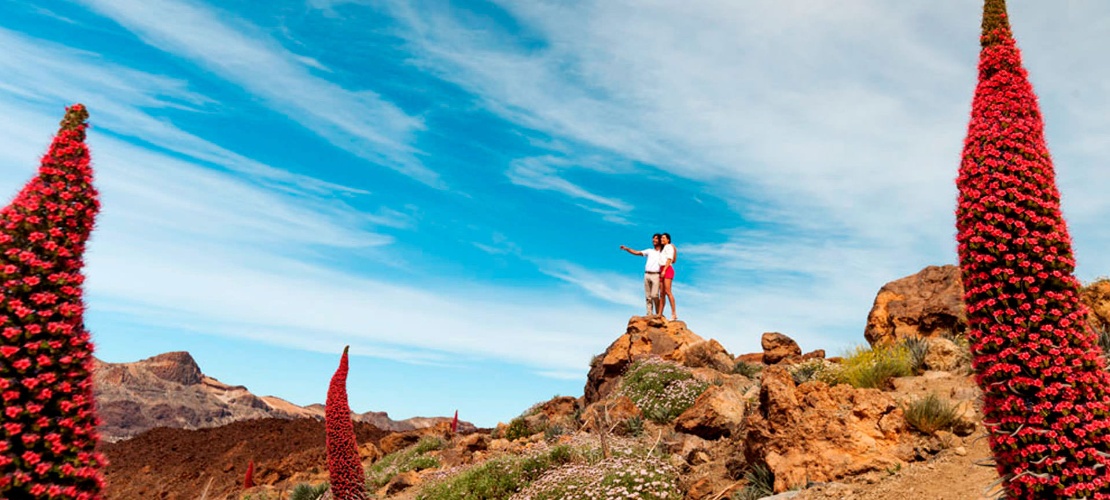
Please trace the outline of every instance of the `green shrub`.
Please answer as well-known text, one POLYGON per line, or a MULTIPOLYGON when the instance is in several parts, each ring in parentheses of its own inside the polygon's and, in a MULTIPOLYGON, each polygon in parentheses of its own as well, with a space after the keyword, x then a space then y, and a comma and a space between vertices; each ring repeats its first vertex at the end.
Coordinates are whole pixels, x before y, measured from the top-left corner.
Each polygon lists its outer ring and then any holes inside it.
POLYGON ((295 486, 290 495, 289 500, 318 500, 327 492, 329 485, 325 482, 315 486, 302 483, 295 486))
POLYGON ((756 464, 749 469, 745 474, 744 478, 747 484, 743 489, 739 490, 732 495, 731 500, 757 500, 774 494, 774 474, 769 468, 762 464, 756 464))
POLYGON ((925 368, 925 359, 928 352, 929 344, 928 340, 920 337, 904 337, 899 345, 907 350, 910 367, 912 372, 916 374, 922 373, 925 368))
POLYGON ((506 427, 504 438, 510 441, 513 441, 522 438, 526 438, 530 436, 534 433, 523 416, 519 416, 511 420, 507 428, 506 427))
POLYGON ((432 451, 443 449, 446 447, 446 441, 442 438, 438 436, 423 436, 413 447, 413 452, 419 455, 432 451))
POLYGON ((407 448, 385 456, 369 467, 366 473, 367 483, 374 490, 386 484, 398 474, 409 471, 416 471, 440 467, 440 461, 427 453, 444 448, 446 443, 443 439, 435 436, 425 436, 417 443, 407 448))
POLYGON ((688 369, 677 364, 657 358, 649 358, 633 363, 628 369, 622 380, 618 394, 626 396, 633 401, 647 419, 660 423, 669 422, 691 406, 698 396, 708 387, 708 383, 696 379, 688 369))
POLYGON ((812 380, 820 380, 820 376, 826 369, 826 362, 822 359, 810 359, 787 367, 787 371, 791 374, 795 383, 799 385, 812 380))
POLYGON ((927 434, 932 434, 937 431, 950 428, 958 417, 955 406, 938 397, 934 393, 930 393, 924 398, 911 402, 904 407, 904 419, 912 426, 921 432, 927 434))
POLYGON ((549 442, 553 441, 562 435, 566 434, 566 430, 562 425, 555 424, 547 427, 544 431, 544 436, 545 440, 549 442))
POLYGON ((742 361, 737 361, 732 372, 749 378, 753 378, 761 372, 763 368, 761 364, 749 363, 742 361))
POLYGON ((911 365, 910 353, 906 347, 901 345, 894 346, 877 346, 873 349, 858 347, 852 352, 846 355, 839 369, 835 371, 835 383, 846 383, 858 388, 887 388, 894 377, 911 376, 913 372, 911 365))
POLYGON ((557 446, 537 455, 527 456, 506 455, 489 460, 450 477, 428 484, 415 496, 419 500, 507 499, 540 477, 547 471, 570 462, 574 455, 568 446, 557 446))
POLYGON ((635 437, 639 437, 643 435, 644 429, 644 419, 640 416, 633 416, 625 421, 624 425, 628 435, 635 437))

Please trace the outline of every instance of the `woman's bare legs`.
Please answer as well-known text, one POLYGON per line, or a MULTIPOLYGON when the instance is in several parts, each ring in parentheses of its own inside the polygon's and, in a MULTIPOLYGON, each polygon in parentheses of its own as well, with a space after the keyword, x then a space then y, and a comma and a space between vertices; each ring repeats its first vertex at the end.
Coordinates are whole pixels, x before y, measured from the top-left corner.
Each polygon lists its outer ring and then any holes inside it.
MULTIPOLYGON (((677 320, 677 316, 675 306, 675 300, 671 288, 673 279, 663 279, 662 289, 663 291, 662 309, 666 308, 666 299, 669 299, 670 307, 672 311, 671 320, 677 320)), ((660 312, 662 315, 662 310, 660 312)))

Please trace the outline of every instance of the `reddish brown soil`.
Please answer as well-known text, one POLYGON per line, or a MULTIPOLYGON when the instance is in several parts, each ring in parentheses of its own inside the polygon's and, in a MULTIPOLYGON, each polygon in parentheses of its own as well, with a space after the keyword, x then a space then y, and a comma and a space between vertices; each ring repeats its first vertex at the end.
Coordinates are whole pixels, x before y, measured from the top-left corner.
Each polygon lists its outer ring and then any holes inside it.
MULTIPOLYGON (((206 499, 239 498, 244 475, 249 461, 255 462, 254 481, 258 484, 278 484, 290 481, 293 475, 325 471, 325 434, 323 422, 305 419, 297 420, 262 419, 242 421, 215 428, 196 430, 156 428, 129 440, 103 445, 102 450, 110 461, 107 473, 109 500, 140 499, 193 500, 202 497, 207 488, 206 499)), ((389 433, 369 424, 355 423, 358 444, 372 443, 376 445, 389 433)))

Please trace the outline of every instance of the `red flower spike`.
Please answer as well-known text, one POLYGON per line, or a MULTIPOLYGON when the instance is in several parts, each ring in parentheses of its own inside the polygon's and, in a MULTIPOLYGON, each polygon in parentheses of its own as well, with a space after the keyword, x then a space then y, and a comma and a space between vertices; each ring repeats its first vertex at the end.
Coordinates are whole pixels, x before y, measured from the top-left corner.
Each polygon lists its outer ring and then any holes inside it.
POLYGON ((29 181, 10 204, 0 211, 0 329, 0 396, 6 409, 19 409, 3 412, 0 428, 0 498, 52 499, 102 499, 104 484, 101 472, 108 462, 96 450, 98 440, 90 364, 70 361, 91 359, 93 347, 83 321, 82 274, 84 249, 99 208, 85 135, 88 113, 79 103, 67 109, 59 131, 43 159, 37 176, 29 181))
POLYGON ((254 466, 253 459, 248 464, 244 479, 243 485, 244 489, 248 489, 256 486, 253 480, 254 466))
POLYGON ((1079 297, 1070 238, 1061 211, 1052 162, 1045 142, 1042 116, 1007 19, 1005 0, 986 0, 984 5, 978 82, 958 177, 957 241, 969 321, 968 335, 977 382, 983 390, 984 418, 997 468, 1010 498, 1110 497, 1110 455, 1105 453, 1110 437, 1110 379, 1079 297))
POLYGON ((454 416, 451 423, 450 430, 452 434, 457 433, 458 423, 458 410, 456 410, 454 414, 454 416))
POLYGON ((353 423, 347 397, 346 385, 348 370, 348 355, 349 345, 344 350, 338 367, 331 380, 326 400, 325 417, 327 464, 331 491, 335 500, 363 500, 367 499, 364 473, 358 453, 353 423))

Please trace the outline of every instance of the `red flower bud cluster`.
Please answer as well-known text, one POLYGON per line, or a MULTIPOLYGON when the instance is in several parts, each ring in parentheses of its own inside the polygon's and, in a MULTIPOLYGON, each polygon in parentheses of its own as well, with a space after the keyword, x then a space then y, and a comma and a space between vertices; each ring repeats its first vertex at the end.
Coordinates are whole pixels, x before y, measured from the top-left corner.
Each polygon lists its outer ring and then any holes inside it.
POLYGON ((252 459, 248 464, 244 479, 243 488, 247 489, 251 488, 255 486, 253 479, 254 469, 254 464, 252 459))
POLYGON ((104 483, 100 472, 107 462, 96 450, 98 439, 92 387, 92 345, 83 321, 82 282, 82 255, 100 205, 92 181, 89 152, 84 142, 88 114, 81 104, 68 108, 60 130, 41 163, 39 174, 26 185, 10 205, 0 211, 0 398, 3 410, 0 414, 0 498, 63 499, 101 499, 104 483))
POLYGON ((353 423, 347 397, 346 385, 348 370, 348 353, 349 347, 345 347, 338 367, 331 380, 326 400, 325 415, 326 443, 326 456, 331 492, 335 500, 366 500, 366 496, 364 471, 358 454, 353 423))
POLYGON ((968 334, 978 383, 983 390, 984 424, 990 432, 990 445, 1010 498, 1110 498, 1110 381, 1093 331, 1088 327, 1074 270, 1070 238, 1062 215, 1052 162, 1044 139, 1043 120, 1007 20, 1004 0, 985 0, 978 83, 958 178, 957 240, 970 328, 968 334))

